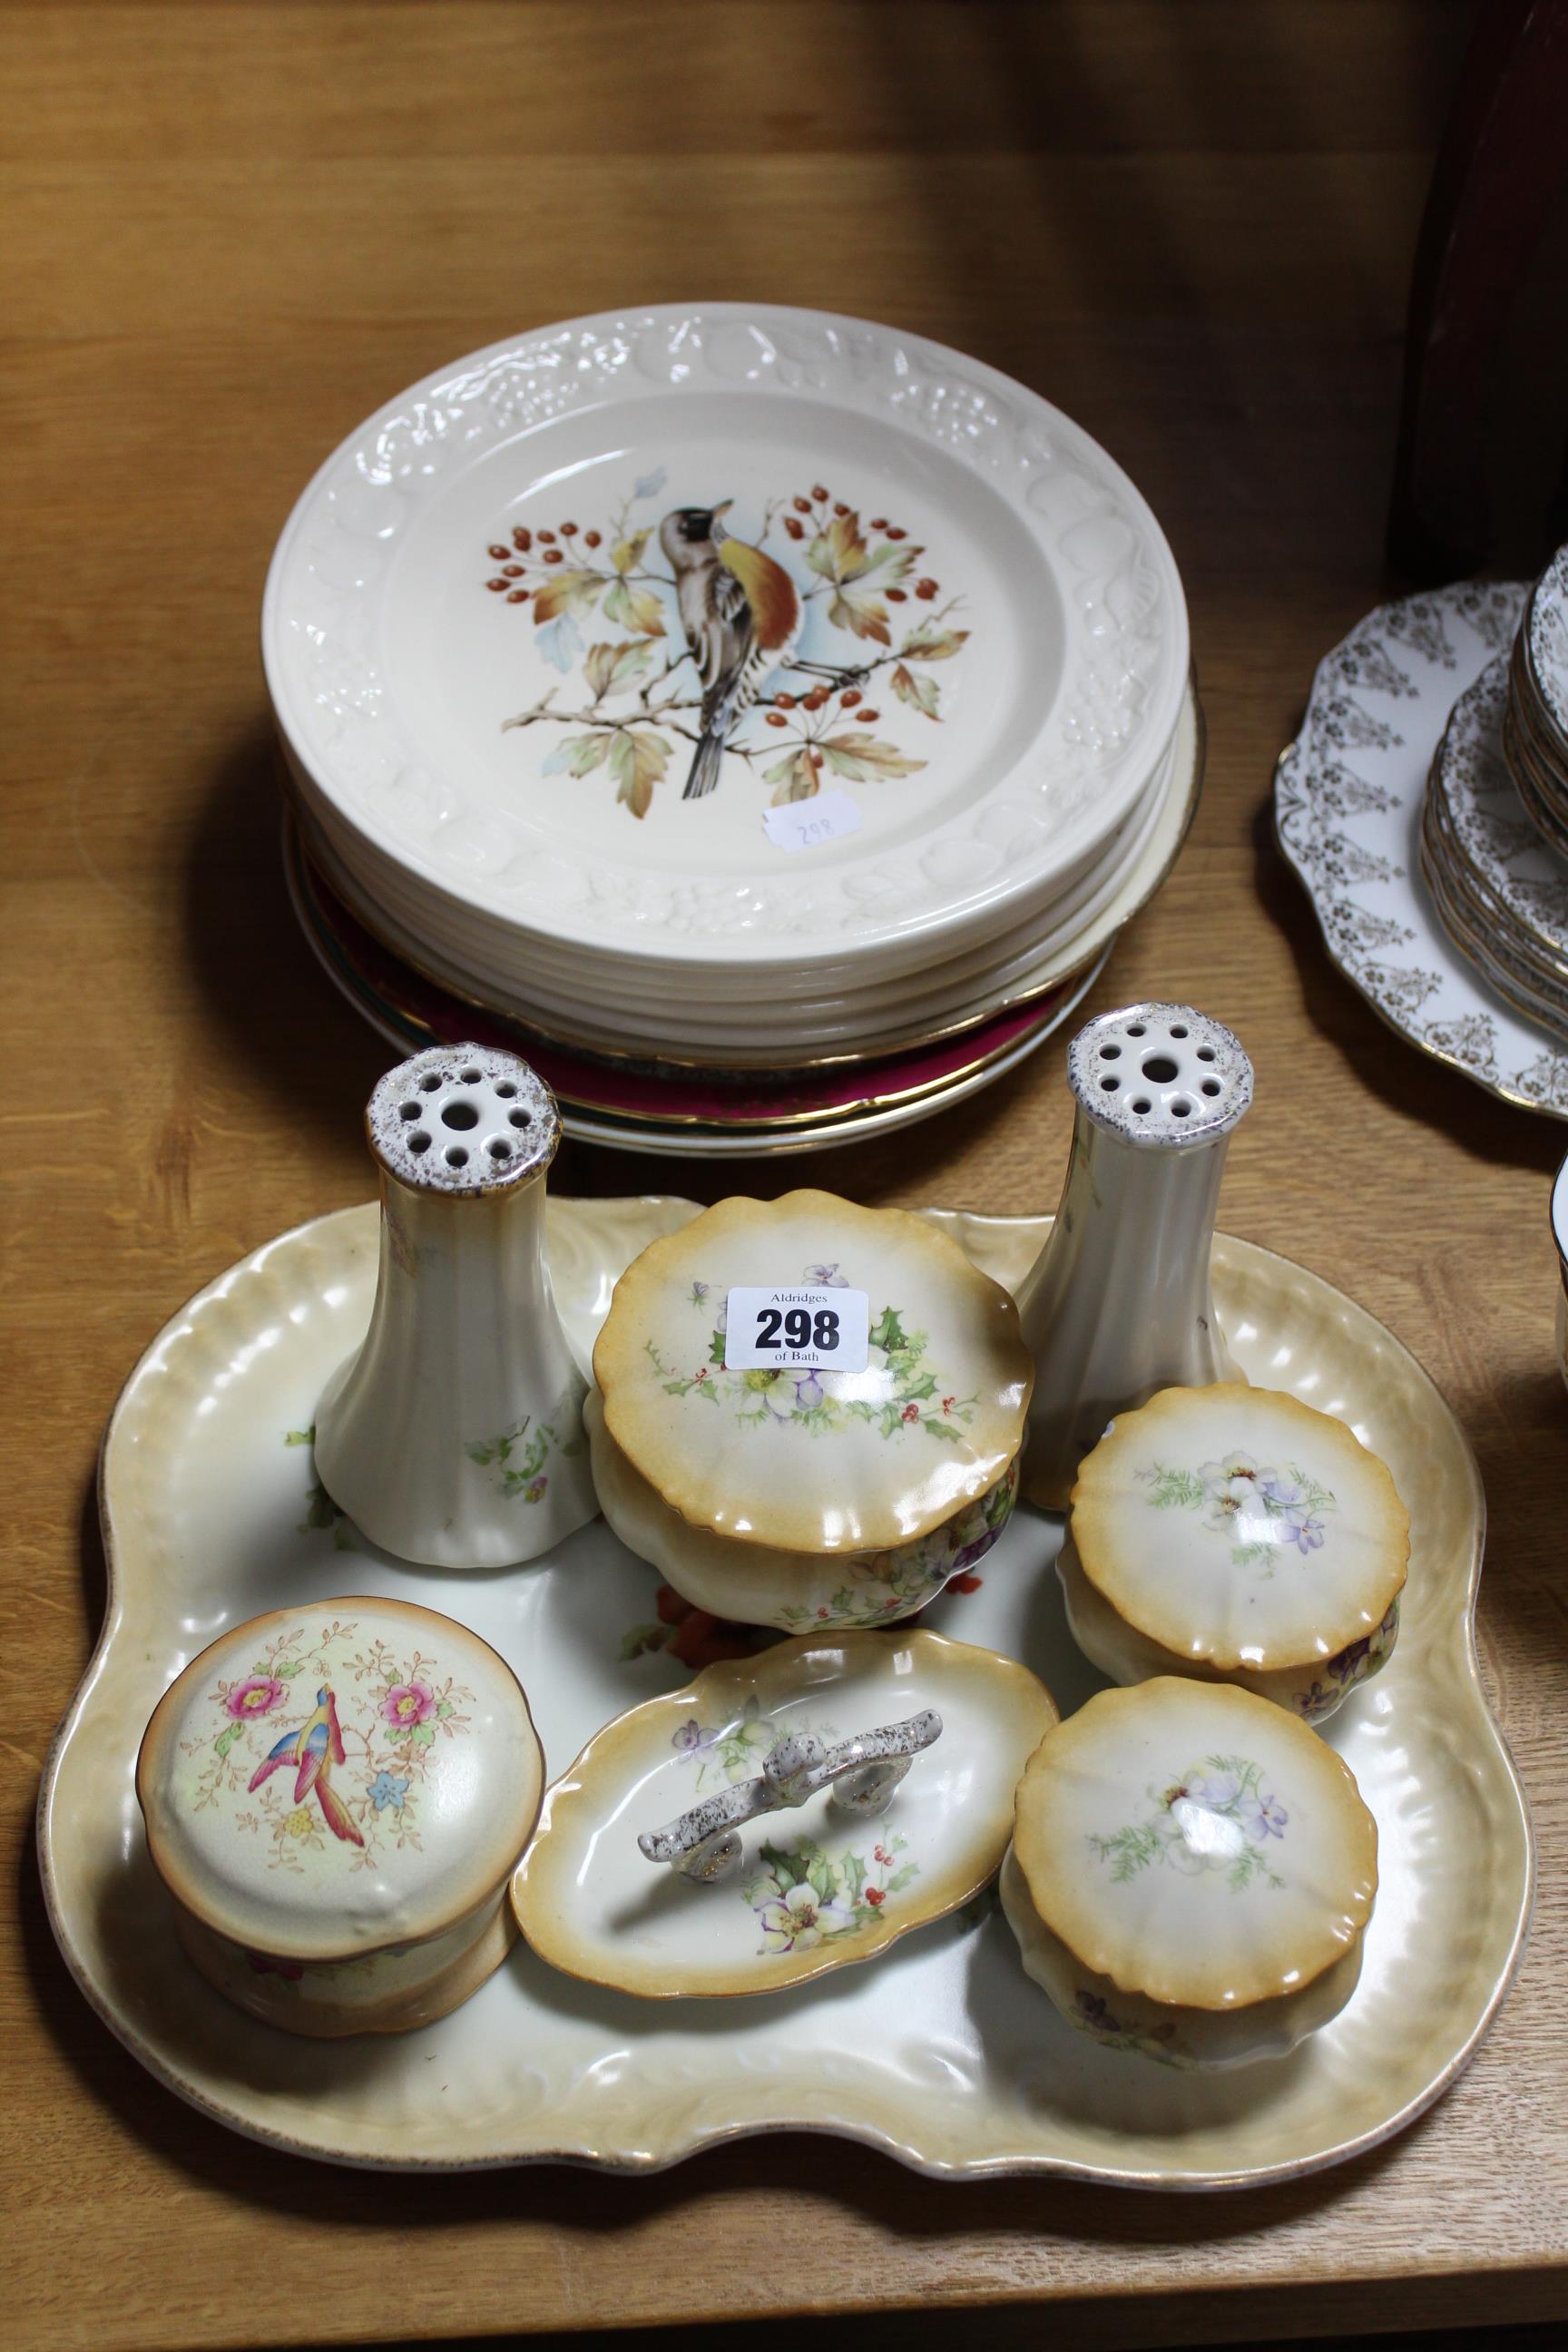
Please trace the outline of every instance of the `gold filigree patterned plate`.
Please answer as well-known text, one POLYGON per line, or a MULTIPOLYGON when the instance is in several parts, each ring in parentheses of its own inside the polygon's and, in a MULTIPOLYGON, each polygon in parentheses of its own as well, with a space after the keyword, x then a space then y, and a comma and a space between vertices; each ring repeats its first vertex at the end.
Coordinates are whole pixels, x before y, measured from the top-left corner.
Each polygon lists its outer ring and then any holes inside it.
POLYGON ((1420 874, 1421 824, 1429 763, 1457 698, 1512 642, 1526 593, 1520 584, 1471 583, 1395 602, 1370 613, 1318 666, 1300 736, 1280 756, 1275 778, 1275 823, 1279 845, 1306 887, 1333 961, 1388 1024, 1430 1057, 1453 1067, 1506 1101, 1568 1120, 1568 1056, 1558 1036, 1529 1020, 1486 982, 1448 934, 1420 874))
MULTIPOLYGON (((1479 1475, 1454 1419, 1415 1360, 1373 1319, 1313 1276, 1246 1243, 1216 1244, 1214 1294, 1237 1360, 1250 1375, 1340 1413, 1388 1465, 1413 1507, 1412 1556, 1401 1642, 1386 1671, 1338 1711, 1328 1728, 1378 1820, 1381 1882, 1358 1990, 1342 2014, 1289 2057, 1226 2075, 1175 2074, 1075 2032, 1024 1973, 1012 1933, 989 1901, 912 1931, 873 1964, 746 2002, 647 2003, 564 1977, 521 1946, 469 2003, 436 2026, 384 2042, 306 2044, 237 2016, 180 1962, 171 1911, 148 1862, 132 1786, 137 1743, 160 1694, 196 1649, 257 1610, 355 1590, 455 1610, 522 1675, 552 1774, 629 1705, 685 1683, 652 1573, 595 1522, 551 1557, 517 1574, 451 1580, 375 1554, 314 1489, 306 1431, 325 1377, 358 1339, 374 1292, 377 1221, 368 1206, 316 1220, 249 1255, 176 1314, 130 1378, 106 1437, 101 1490, 110 1584, 104 1634, 50 1757, 39 1805, 39 1853, 50 1916, 66 1960, 92 2007, 161 2082, 243 2134, 337 2162, 393 2168, 500 2166, 554 2158, 643 2171, 746 2133, 802 2127, 848 2136, 937 2176, 1056 2173, 1144 2187, 1203 2189, 1298 2176, 1385 2140, 1430 2104, 1465 2064, 1506 1991, 1523 1944, 1534 1870, 1528 1807, 1479 1683, 1472 1623, 1484 1521, 1479 1475)), ((952 1590, 926 1613, 933 1629, 1021 1660, 1042 1678, 1066 1716, 1101 1684, 1067 1634, 1052 1566, 1060 1524, 1021 1507, 969 1590, 952 1590)), ((691 1202, 654 1199, 551 1203, 551 1271, 576 1352, 585 1361, 616 1275, 649 1240, 697 1213, 691 1202)), ((936 1213, 990 1274, 1015 1286, 1038 1251, 1047 1221, 936 1213)))

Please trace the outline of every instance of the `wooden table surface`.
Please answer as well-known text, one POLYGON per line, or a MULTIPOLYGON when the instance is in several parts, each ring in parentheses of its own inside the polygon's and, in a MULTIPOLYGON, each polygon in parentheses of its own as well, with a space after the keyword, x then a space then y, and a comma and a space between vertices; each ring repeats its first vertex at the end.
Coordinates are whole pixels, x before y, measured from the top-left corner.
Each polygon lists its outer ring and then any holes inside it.
MULTIPOLYGON (((1568 1688, 1568 1409, 1554 1366, 1547 1181, 1568 1136, 1420 1059, 1335 974, 1269 833, 1269 776, 1321 652, 1378 598, 1405 289, 1431 152, 1464 44, 1466 10, 1416 0, 1129 0, 1045 6, 597 0, 424 6, 255 5, 0 6, 3 76, 5 763, 5 1337, 15 1376, 7 1429, 3 1810, 17 1916, 0 1960, 5 2058, 4 2334, 13 2347, 319 2344, 826 2310, 864 2333, 895 2305, 1056 2304, 1059 2341, 1132 2342, 1568 2315, 1568 1772, 1561 1730, 1568 1688), (187 1294, 278 1229, 369 1192, 358 1109, 387 1055, 310 962, 285 903, 255 631, 268 551, 301 483, 342 435, 397 386, 495 336, 582 310, 696 294, 782 299, 889 319, 971 350, 1058 400, 1126 463, 1165 521, 1186 580, 1211 734, 1207 793, 1174 878, 1124 938, 1089 1009, 1147 993, 1190 999, 1237 1027, 1257 1062, 1259 1100, 1233 1147, 1222 1222, 1351 1290, 1418 1352, 1480 1454, 1492 1514, 1480 1625, 1488 1685, 1535 1802, 1542 1878, 1532 1939, 1511 2000, 1460 2084, 1400 2141, 1341 2171, 1269 2192, 1179 2201, 1045 2182, 942 2187, 835 2141, 754 2141, 642 2181, 555 2170, 420 2180, 337 2174, 242 2144, 161 2091, 89 2014, 51 1945, 32 1859, 32 1803, 48 1738, 89 1654, 103 1600, 90 1481, 100 1423, 139 1349, 187 1294)), ((1054 1205, 1070 1121, 1059 1043, 977 1101, 889 1141, 780 1169, 563 1154, 563 1189, 721 1191, 817 1178, 865 1198, 1017 1211, 1054 1205)))

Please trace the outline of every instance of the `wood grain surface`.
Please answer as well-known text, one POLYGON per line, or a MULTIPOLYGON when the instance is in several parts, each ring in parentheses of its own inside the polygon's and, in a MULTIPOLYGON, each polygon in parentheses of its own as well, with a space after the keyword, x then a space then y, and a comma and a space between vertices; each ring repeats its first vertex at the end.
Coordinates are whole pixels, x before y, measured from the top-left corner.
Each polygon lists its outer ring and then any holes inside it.
MULTIPOLYGON (((345 2342, 992 2304, 947 2340, 1132 2343, 1568 2316, 1568 1403, 1554 1367, 1547 1182, 1568 1130, 1494 1102, 1394 1038, 1332 969, 1270 835, 1269 780, 1320 654, 1377 599, 1409 257, 1468 15, 1434 0, 1135 0, 1035 6, 610 0, 418 5, 0 6, 5 758, 3 1307, 8 1408, 1 1805, 16 1906, 1 1951, 4 2337, 14 2349, 345 2342), (300 484, 342 433, 403 383, 494 337, 580 310, 694 295, 790 300, 889 319, 972 350, 1061 403, 1126 463, 1165 521, 1186 579, 1211 740, 1207 794, 1173 881, 1124 937, 1089 1010, 1147 993, 1190 999, 1238 1028, 1258 1065, 1258 1103, 1233 1146, 1222 1221, 1352 1291, 1420 1354, 1481 1456, 1492 1515, 1480 1622, 1488 1685, 1534 1800, 1542 1867, 1536 1926, 1515 1994, 1465 2078, 1401 2141, 1342 2171, 1267 2193, 1178 2201, 1047 2182, 943 2187, 833 2141, 754 2141, 638 2182, 554 2170, 417 2181, 329 2172, 247 2146, 188 2112, 148 2079, 88 2013, 55 1953, 36 1884, 31 1808, 48 1738, 89 1655, 103 1598, 90 1480, 101 1422, 144 1342, 189 1292, 279 1228, 369 1192, 359 1106, 387 1057, 310 962, 285 903, 255 633, 267 555, 300 484)), ((563 1189, 724 1191, 819 1180, 868 1199, 1023 1211, 1054 1204, 1070 1123, 1059 1043, 974 1103, 879 1145, 755 1170, 563 1152, 563 1189)))

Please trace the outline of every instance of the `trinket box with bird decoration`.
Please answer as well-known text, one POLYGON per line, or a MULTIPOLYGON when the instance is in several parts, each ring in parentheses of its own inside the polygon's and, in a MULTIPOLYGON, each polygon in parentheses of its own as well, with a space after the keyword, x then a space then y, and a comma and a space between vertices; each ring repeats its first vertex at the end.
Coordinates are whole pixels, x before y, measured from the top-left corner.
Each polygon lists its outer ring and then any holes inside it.
POLYGON ((523 1693, 510 1669, 489 1645, 450 1618, 387 1596, 302 1601, 233 1627, 184 1667, 157 1704, 140 1750, 135 1778, 151 1860, 172 1896, 178 1937, 196 1969, 233 2003, 268 2024, 314 2038, 406 2031, 438 2019, 469 1996, 503 1960, 516 1933, 503 1889, 536 1821, 543 1783, 542 1753, 523 1693))

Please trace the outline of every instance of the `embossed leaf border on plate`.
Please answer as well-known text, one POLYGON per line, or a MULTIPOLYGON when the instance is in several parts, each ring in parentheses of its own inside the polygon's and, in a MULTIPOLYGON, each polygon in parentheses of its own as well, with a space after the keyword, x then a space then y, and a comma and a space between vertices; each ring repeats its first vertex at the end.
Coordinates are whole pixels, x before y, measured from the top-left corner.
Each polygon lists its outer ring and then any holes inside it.
POLYGON ((403 392, 341 444, 302 494, 277 545, 263 601, 263 657, 275 710, 304 767, 350 822, 453 901, 549 937, 619 953, 779 961, 895 932, 963 926, 984 908, 1026 896, 1105 835, 1158 761, 1176 724, 1190 660, 1185 602, 1172 552, 1147 502, 1106 451, 1045 399, 982 362, 887 326, 809 310, 721 304, 652 308, 568 321, 487 347, 403 392), (398 538, 456 467, 517 436, 597 402, 679 397, 695 392, 783 396, 858 412, 941 448, 1008 499, 1061 585, 1068 633, 1068 671, 1043 737, 1015 767, 918 843, 862 864, 749 882, 656 871, 632 830, 623 860, 578 856, 517 809, 477 849, 470 786, 460 773, 433 774, 405 725, 379 645, 381 604, 398 538))

